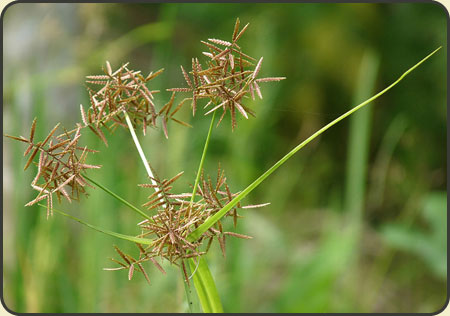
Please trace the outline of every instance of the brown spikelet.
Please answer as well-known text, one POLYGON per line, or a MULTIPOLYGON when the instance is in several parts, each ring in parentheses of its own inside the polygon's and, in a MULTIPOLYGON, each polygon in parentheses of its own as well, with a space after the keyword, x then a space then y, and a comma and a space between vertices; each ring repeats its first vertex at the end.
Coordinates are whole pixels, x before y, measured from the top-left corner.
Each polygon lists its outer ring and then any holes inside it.
POLYGON ((100 127, 98 127, 97 129, 96 127, 97 134, 104 143, 107 147, 108 145, 108 143, 106 138, 100 127))
POLYGON ((122 262, 119 261, 113 258, 110 258, 110 260, 120 265, 121 265, 122 268, 127 268, 127 265, 122 263, 122 262))
POLYGON ((50 132, 43 142, 42 141, 42 146, 44 146, 50 139, 56 131, 58 128, 60 124, 59 122, 50 132))
POLYGON ((264 98, 262 96, 262 94, 258 84, 256 83, 258 82, 253 82, 253 85, 260 99, 264 98))
POLYGON ((170 115, 170 117, 172 117, 179 111, 186 101, 191 100, 191 98, 184 98, 177 106, 174 110, 170 115))
POLYGON ((264 207, 268 205, 270 205, 270 203, 262 203, 264 204, 260 204, 252 205, 242 206, 243 209, 258 208, 264 207))
POLYGON ((47 203, 47 220, 51 214, 52 217, 53 213, 53 203, 52 194, 48 194, 47 203))
POLYGON ((240 21, 238 17, 236 20, 234 29, 232 37, 233 42, 237 40, 236 39, 239 29, 240 21))
POLYGON ((183 121, 176 119, 172 117, 171 116, 171 120, 172 120, 177 123, 186 127, 191 128, 192 128, 192 125, 189 124, 183 121))
POLYGON ((234 102, 234 104, 240 113, 247 119, 248 119, 248 116, 246 112, 242 106, 237 102, 234 102))
POLYGON ((231 117, 232 126, 232 130, 234 130, 236 126, 237 122, 236 123, 235 109, 234 107, 230 107, 231 117))
POLYGON ((193 89, 189 88, 170 88, 165 90, 168 90, 166 91, 179 92, 189 92, 193 89))
POLYGON ((219 236, 218 239, 222 253, 224 258, 226 257, 225 240, 225 236, 223 235, 221 236, 219 236))
POLYGON ((192 100, 192 106, 193 116, 195 116, 195 114, 197 106, 197 96, 198 95, 194 94, 192 100))
POLYGON ((250 23, 247 23, 242 29, 239 33, 234 40, 234 41, 238 41, 242 36, 247 29, 250 23))
POLYGON ((21 136, 22 137, 19 137, 8 135, 5 134, 4 136, 12 139, 15 140, 22 142, 28 143, 30 141, 25 138, 21 136))
POLYGON ((87 78, 85 79, 89 79, 93 81, 98 81, 98 82, 103 84, 104 83, 111 77, 107 75, 89 75, 85 77, 87 78))
POLYGON ((166 137, 167 140, 168 138, 168 134, 167 123, 167 119, 162 119, 162 125, 165 137, 166 137))
POLYGON ((252 78, 255 79, 259 72, 262 64, 263 58, 264 57, 261 57, 256 66, 254 71, 252 75, 252 78))
POLYGON ((30 131, 30 135, 29 142, 31 143, 33 142, 35 133, 36 125, 37 118, 34 118, 30 131))
POLYGON ((246 235, 236 233, 232 232, 224 232, 224 235, 227 235, 243 239, 252 239, 253 237, 246 235))
POLYGON ((128 260, 126 256, 118 247, 114 245, 115 246, 113 246, 116 251, 128 265, 131 265, 130 261, 128 260))
POLYGON ((47 198, 47 195, 42 195, 40 196, 39 196, 33 200, 29 202, 26 204, 24 205, 27 206, 31 206, 40 201, 47 198))
POLYGON ((191 89, 192 87, 192 83, 188 75, 183 67, 184 66, 180 66, 184 77, 186 82, 191 89))
POLYGON ((197 74, 197 69, 196 58, 193 58, 191 59, 192 73, 194 85, 194 87, 198 87, 200 79, 198 73, 197 74))
POLYGON ((234 58, 233 54, 229 54, 228 56, 230 64, 232 70, 234 70, 235 66, 234 62, 234 58))
POLYGON ((137 263, 138 267, 143 274, 145 278, 149 284, 151 283, 149 278, 141 263, 137 263))
POLYGON ((25 171, 31 164, 34 158, 39 150, 41 143, 38 143, 35 148, 34 150, 28 159, 24 168, 25 171))
POLYGON ((166 69, 162 68, 160 69, 154 73, 150 73, 145 79, 146 82, 151 80, 158 76, 159 75, 164 72, 164 70, 166 69))
POLYGON ((134 272, 134 264, 131 264, 129 268, 128 277, 129 280, 131 280, 134 272))
POLYGON ((254 81, 259 82, 275 82, 279 81, 284 80, 287 78, 285 77, 268 77, 266 78, 259 78, 254 81))
POLYGON ((226 49, 222 51, 218 54, 213 57, 212 60, 218 60, 225 56, 226 55, 230 52, 230 51, 229 47, 228 49, 226 49))
POLYGON ((112 76, 112 69, 110 64, 109 61, 106 61, 106 67, 108 76, 112 76))
MULTIPOLYGON (((216 52, 221 52, 222 50, 216 46, 210 43, 204 41, 200 41, 201 43, 205 45, 209 48, 210 48, 211 52, 215 51, 216 52)), ((214 55, 213 53, 212 55, 214 55)))
POLYGON ((52 191, 56 192, 61 190, 66 185, 74 179, 75 175, 72 175, 62 183, 55 189, 52 191))
POLYGON ((162 267, 154 258, 150 258, 150 259, 152 262, 158 269, 159 270, 164 274, 166 274, 166 272, 162 267))
POLYGON ((249 86, 249 88, 252 100, 255 100, 255 97, 254 90, 252 82, 249 86))
POLYGON ((64 146, 70 142, 71 142, 71 139, 68 139, 64 140, 49 147, 48 150, 50 152, 52 152, 57 149, 63 146, 64 146))
POLYGON ((212 53, 206 52, 202 52, 202 54, 212 59, 214 56, 212 53))
POLYGON ((211 42, 215 44, 226 46, 232 46, 232 44, 230 42, 218 39, 210 38, 211 39, 207 39, 211 42))
POLYGON ((209 237, 208 243, 206 248, 206 252, 208 252, 212 243, 214 238, 212 236, 210 239, 209 237))
POLYGON ((34 146, 34 143, 30 143, 26 150, 25 151, 23 155, 24 157, 28 155, 34 146))

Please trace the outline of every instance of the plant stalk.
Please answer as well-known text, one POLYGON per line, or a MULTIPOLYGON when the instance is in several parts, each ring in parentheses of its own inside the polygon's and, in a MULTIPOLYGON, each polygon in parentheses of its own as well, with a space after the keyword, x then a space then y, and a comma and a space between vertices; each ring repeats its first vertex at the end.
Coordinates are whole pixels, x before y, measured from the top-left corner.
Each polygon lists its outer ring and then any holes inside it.
MULTIPOLYGON (((223 312, 223 308, 220 300, 214 280, 204 257, 199 257, 197 265, 193 259, 185 260, 186 267, 189 267, 193 274, 194 287, 195 288, 204 313, 219 312, 223 312)), ((200 161, 197 173, 191 198, 190 205, 194 202, 195 195, 204 163, 214 124, 216 112, 214 112, 212 116, 210 125, 200 161)), ((187 296, 189 300, 189 289, 185 283, 187 296)))
MULTIPOLYGON (((144 165, 148 175, 152 182, 152 184, 156 185, 157 184, 155 180, 152 172, 148 162, 143 151, 139 141, 134 130, 132 123, 127 112, 124 111, 125 118, 129 129, 136 147, 139 153, 141 159, 144 165)), ((185 291, 189 309, 192 312, 197 312, 196 308, 197 304, 194 304, 192 296, 190 290, 187 285, 184 279, 184 274, 182 269, 180 269, 182 275, 182 279, 184 284, 185 291)), ((204 156, 206 151, 204 148, 204 151, 201 162, 201 166, 203 164, 204 156)), ((208 133, 207 143, 209 140, 210 132, 208 133)), ((155 192, 158 190, 155 185, 155 192)), ((158 196, 162 196, 159 193, 158 196)), ((165 207, 165 205, 162 206, 165 207)), ((198 175, 197 178, 198 180, 198 175)), ((194 192, 195 194, 195 189, 194 192)), ((195 283, 195 278, 194 281, 195 283)))
POLYGON ((204 147, 203 151, 199 165, 196 177, 194 184, 194 186, 190 202, 191 206, 194 201, 195 196, 201 173, 206 155, 206 154, 208 147, 215 119, 216 111, 214 111, 211 121, 207 136, 204 147))
MULTIPOLYGON (((135 132, 131 121, 127 112, 123 110, 125 117, 126 121, 132 137, 139 154, 142 161, 149 177, 150 177, 152 184, 155 185, 157 184, 155 180, 154 181, 154 176, 149 165, 139 141, 135 132)), ((154 189, 157 190, 157 188, 154 189)))
POLYGON ((193 276, 194 284, 197 293, 204 313, 224 313, 223 309, 214 280, 208 266, 205 258, 201 256, 198 259, 198 267, 193 258, 189 259, 189 263, 191 271, 195 271, 197 269, 193 276))

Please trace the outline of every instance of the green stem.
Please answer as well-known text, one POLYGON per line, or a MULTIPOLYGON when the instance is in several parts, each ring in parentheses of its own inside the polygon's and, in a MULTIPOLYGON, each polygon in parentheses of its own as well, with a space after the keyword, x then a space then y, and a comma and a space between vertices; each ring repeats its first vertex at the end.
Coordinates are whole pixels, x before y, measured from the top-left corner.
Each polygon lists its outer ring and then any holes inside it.
POLYGON ((214 123, 216 112, 215 110, 214 112, 211 121, 209 129, 205 143, 203 151, 200 162, 197 173, 191 198, 190 202, 191 206, 193 202, 195 197, 196 192, 200 177, 207 151, 214 123))
POLYGON ((406 76, 420 65, 438 51, 441 47, 438 48, 404 73, 393 83, 377 94, 358 105, 353 108, 331 122, 323 127, 293 149, 259 177, 219 211, 209 218, 201 225, 188 235, 187 238, 190 242, 197 240, 205 232, 219 220, 230 210, 254 189, 271 174, 288 160, 292 156, 298 151, 325 131, 350 115, 376 99, 392 88, 406 76))
MULTIPOLYGON (((131 121, 127 112, 123 111, 125 116, 126 122, 127 124, 133 140, 146 170, 148 175, 150 178, 153 185, 157 184, 155 180, 152 172, 139 141, 135 132, 131 121)), ((157 189, 155 186, 155 191, 157 191, 157 189)))
MULTIPOLYGON (((155 180, 152 172, 148 162, 143 151, 139 141, 134 130, 132 123, 127 112, 124 111, 125 118, 132 137, 148 175, 150 178, 153 184, 157 184, 155 180)), ((191 296, 191 291, 186 283, 184 279, 184 273, 181 268, 182 279, 184 284, 184 286, 187 300, 190 312, 197 311, 197 304, 194 304, 192 294, 191 296)), ((201 162, 201 166, 203 164, 204 156, 206 149, 204 151, 201 162)), ((207 142, 209 142, 210 133, 209 132, 207 142)), ((159 190, 155 185, 155 191, 159 190)), ((162 196, 159 193, 158 196, 162 196)), ((195 190, 193 195, 195 194, 195 190)), ((165 207, 165 205, 162 206, 165 207)))
MULTIPOLYGON (((192 271, 193 275, 193 280, 197 295, 204 313, 219 312, 223 312, 222 306, 214 280, 205 259, 203 257, 199 257, 198 267, 193 259, 186 260, 188 271, 192 271)), ((195 195, 203 167, 208 147, 214 124, 216 112, 214 112, 212 116, 210 125, 200 161, 190 202, 191 206, 194 201, 195 195)), ((184 280, 185 288, 189 306, 191 309, 191 299, 190 290, 184 280)))
POLYGON ((134 211, 147 219, 153 222, 152 218, 136 207, 107 188, 96 181, 92 179, 85 175, 83 175, 83 177, 104 191, 109 194, 122 203, 127 206, 134 211))

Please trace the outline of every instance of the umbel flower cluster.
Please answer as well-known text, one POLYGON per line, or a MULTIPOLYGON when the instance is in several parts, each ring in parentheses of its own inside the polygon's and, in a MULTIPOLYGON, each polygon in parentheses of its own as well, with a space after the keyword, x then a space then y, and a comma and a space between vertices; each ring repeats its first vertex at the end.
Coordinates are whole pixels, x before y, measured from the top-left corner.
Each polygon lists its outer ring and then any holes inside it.
POLYGON ((260 88, 259 83, 264 82, 279 81, 285 79, 285 77, 279 77, 257 78, 263 62, 262 56, 256 64, 256 59, 242 52, 240 47, 237 42, 248 28, 249 24, 245 25, 239 32, 240 21, 237 18, 231 41, 210 38, 206 41, 200 41, 207 47, 208 51, 202 53, 210 59, 206 63, 207 68, 203 69, 197 57, 192 59, 192 65, 191 78, 182 66, 180 66, 188 88, 176 88, 168 89, 169 91, 188 92, 192 92, 192 109, 194 116, 197 108, 197 101, 201 99, 206 99, 207 103, 204 107, 208 111, 204 114, 207 115, 220 109, 224 110, 218 122, 218 126, 228 110, 231 114, 232 129, 236 128, 236 114, 237 110, 244 118, 248 119, 248 114, 255 116, 255 112, 242 103, 250 94, 254 101, 256 93, 262 100, 262 94, 260 88))
MULTIPOLYGON (((220 220, 210 228, 196 241, 189 241, 187 237, 189 233, 200 225, 208 218, 218 212, 221 208, 235 197, 238 193, 232 193, 226 182, 225 172, 219 166, 216 180, 212 181, 211 176, 206 178, 202 172, 195 196, 199 199, 193 203, 192 193, 175 194, 171 192, 172 184, 183 175, 183 171, 170 179, 161 180, 155 175, 151 184, 139 184, 142 187, 155 189, 143 206, 157 214, 139 223, 142 233, 136 237, 153 237, 153 243, 145 248, 137 244, 140 251, 139 258, 135 259, 131 256, 123 253, 119 248, 115 247, 118 253, 124 261, 112 260, 121 266, 117 268, 106 268, 106 270, 119 270, 128 269, 130 280, 136 265, 144 275, 148 282, 150 280, 141 265, 144 261, 150 261, 156 265, 159 270, 164 271, 160 265, 156 262, 155 258, 160 257, 167 259, 173 264, 180 265, 185 275, 185 279, 189 284, 189 278, 187 274, 184 259, 197 257, 207 253, 214 239, 218 240, 223 255, 225 258, 226 236, 250 239, 251 237, 246 235, 224 231, 223 226, 220 220)), ((243 206, 239 203, 236 207, 229 211, 226 216, 233 218, 235 228, 239 217, 238 209, 258 208, 268 205, 268 203, 256 205, 243 206)))
MULTIPOLYGON (((200 103, 204 110, 204 116, 222 110, 218 125, 230 111, 232 130, 236 128, 238 111, 245 119, 256 114, 244 103, 248 98, 262 97, 260 83, 281 80, 285 77, 258 78, 264 58, 256 59, 244 53, 237 43, 247 29, 249 24, 240 29, 240 22, 237 18, 231 40, 210 39, 202 42, 208 51, 202 53, 209 59, 202 65, 197 57, 192 59, 192 69, 188 72, 180 66, 187 87, 166 89, 173 92, 168 102, 158 110, 154 95, 160 91, 150 89, 148 83, 162 73, 164 68, 145 76, 139 71, 129 69, 128 62, 114 71, 108 61, 101 75, 87 76, 86 85, 90 103, 87 109, 80 105, 81 119, 74 129, 69 131, 57 124, 43 141, 35 142, 36 118, 32 124, 29 138, 6 136, 28 144, 23 156, 29 156, 24 169, 34 164, 38 170, 30 186, 39 193, 26 207, 46 199, 47 203, 47 217, 52 214, 54 194, 58 199, 78 200, 81 194, 87 194, 86 186, 94 187, 96 183, 85 174, 87 169, 99 169, 101 165, 93 165, 86 162, 88 154, 97 152, 79 144, 82 133, 86 128, 96 135, 107 147, 108 143, 105 133, 110 134, 118 127, 141 129, 145 136, 149 127, 156 130, 160 125, 167 139, 169 120, 190 128, 190 124, 173 117, 189 102, 194 116, 200 103), (181 101, 175 102, 176 94, 191 94, 181 97, 181 101)), ((120 266, 106 270, 127 270, 130 280, 136 268, 150 281, 141 263, 151 261, 159 270, 164 271, 155 258, 163 258, 182 268, 188 281, 184 259, 199 257, 208 251, 213 240, 217 239, 224 256, 226 235, 246 239, 251 237, 224 230, 220 219, 196 240, 188 240, 188 235, 233 199, 238 193, 232 193, 227 183, 225 173, 219 166, 215 181, 202 173, 193 193, 171 193, 173 183, 181 176, 182 172, 169 180, 160 180, 154 169, 150 184, 142 184, 138 186, 154 190, 143 205, 147 210, 148 218, 138 224, 141 230, 140 238, 150 238, 154 241, 149 245, 138 244, 139 257, 135 258, 114 247, 122 260, 111 259, 120 266)), ((238 204, 228 212, 226 217, 232 217, 235 227, 239 217, 238 209, 261 207, 267 204, 244 206, 238 204)))
POLYGON ((102 166, 96 165, 90 165, 85 163, 88 153, 97 151, 78 145, 81 134, 81 127, 79 124, 75 132, 65 132, 59 135, 54 135, 60 126, 59 122, 43 141, 35 142, 34 138, 36 126, 36 118, 32 124, 29 138, 5 135, 8 137, 29 144, 23 155, 29 156, 24 168, 25 171, 33 162, 37 167, 37 173, 31 183, 33 189, 38 191, 38 195, 24 206, 30 206, 45 199, 47 200, 47 217, 52 214, 53 202, 53 196, 55 193, 60 202, 62 197, 66 198, 70 203, 72 199, 79 199, 80 194, 87 194, 85 186, 93 186, 87 182, 84 176, 85 169, 97 169, 102 166), (34 161, 36 156, 40 157, 37 162, 34 161))

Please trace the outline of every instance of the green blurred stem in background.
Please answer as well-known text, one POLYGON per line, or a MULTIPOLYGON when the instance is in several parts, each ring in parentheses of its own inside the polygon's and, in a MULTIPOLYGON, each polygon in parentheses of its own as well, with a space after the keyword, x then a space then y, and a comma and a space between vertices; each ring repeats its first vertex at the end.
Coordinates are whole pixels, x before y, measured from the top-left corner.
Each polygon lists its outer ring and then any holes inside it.
MULTIPOLYGON (((349 123, 349 142, 347 154, 348 155, 346 171, 347 171, 346 180, 344 209, 354 221, 352 224, 359 225, 362 215, 364 205, 366 184, 366 176, 370 135, 370 129, 372 114, 372 106, 368 106, 352 116, 349 123)), ((367 49, 362 58, 357 87, 354 99, 355 103, 359 102, 368 96, 372 94, 377 76, 379 63, 379 58, 372 49, 367 49)))
MULTIPOLYGON (((366 202, 366 190, 368 163, 373 105, 368 106, 351 116, 349 120, 349 134, 348 138, 346 174, 344 199, 343 208, 348 224, 343 232, 343 240, 348 240, 350 245, 348 252, 343 252, 342 257, 345 262, 345 269, 352 267, 356 267, 358 260, 363 223, 366 202)), ((374 89, 379 67, 379 56, 369 47, 363 54, 357 79, 353 100, 355 104, 363 100, 373 94, 374 89)))

